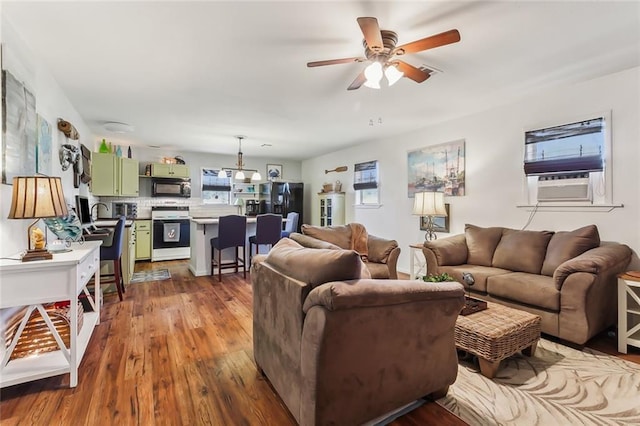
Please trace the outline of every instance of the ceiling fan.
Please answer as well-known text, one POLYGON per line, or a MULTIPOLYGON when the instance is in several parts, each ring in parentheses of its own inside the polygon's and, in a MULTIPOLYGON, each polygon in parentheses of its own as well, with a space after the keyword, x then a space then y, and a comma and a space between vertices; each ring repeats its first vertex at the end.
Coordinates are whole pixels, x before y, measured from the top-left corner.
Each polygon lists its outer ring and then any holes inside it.
POLYGON ((358 17, 357 21, 364 36, 363 44, 365 57, 354 57, 310 62, 306 63, 308 67, 314 67, 337 64, 368 61, 373 62, 356 77, 347 90, 355 90, 364 85, 371 88, 380 88, 380 82, 384 73, 390 86, 404 76, 418 83, 425 81, 430 75, 426 72, 396 57, 406 54, 418 52, 442 46, 460 41, 460 35, 458 30, 454 29, 402 45, 396 46, 398 38, 394 31, 380 30, 377 19, 373 17, 358 17))

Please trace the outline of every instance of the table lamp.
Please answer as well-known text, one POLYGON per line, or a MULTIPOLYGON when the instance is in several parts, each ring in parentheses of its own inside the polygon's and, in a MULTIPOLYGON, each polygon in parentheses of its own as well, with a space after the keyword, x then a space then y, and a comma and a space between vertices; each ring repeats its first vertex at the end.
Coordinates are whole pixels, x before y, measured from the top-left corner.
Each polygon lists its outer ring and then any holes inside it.
POLYGON ((444 202, 444 193, 440 192, 421 192, 415 194, 413 213, 415 215, 422 216, 426 216, 427 221, 426 224, 427 231, 425 235, 425 240, 429 241, 438 238, 434 231, 433 217, 446 217, 447 215, 444 202))
POLYGON ((28 250, 22 257, 22 262, 36 260, 51 259, 52 255, 45 249, 33 249, 30 236, 33 228, 41 218, 46 218, 64 216, 68 214, 67 206, 64 197, 61 180, 59 177, 37 176, 21 176, 13 178, 13 189, 11 206, 8 217, 10 219, 36 219, 27 229, 27 242, 28 250))
POLYGON ((242 215, 242 208, 244 205, 244 199, 239 197, 237 197, 234 202, 234 206, 237 206, 238 210, 238 215, 242 215))

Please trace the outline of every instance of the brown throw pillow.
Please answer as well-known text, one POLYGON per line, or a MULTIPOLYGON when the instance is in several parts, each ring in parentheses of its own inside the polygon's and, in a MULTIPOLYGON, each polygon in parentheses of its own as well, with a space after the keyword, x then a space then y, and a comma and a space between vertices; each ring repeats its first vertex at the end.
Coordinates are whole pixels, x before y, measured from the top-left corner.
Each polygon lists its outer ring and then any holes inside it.
POLYGON ((509 229, 504 229, 502 237, 495 250, 492 266, 517 272, 525 272, 535 274, 540 274, 542 265, 550 239, 552 238, 553 232, 547 231, 525 231, 509 229))
POLYGON ((348 225, 337 226, 319 227, 306 224, 302 224, 301 229, 303 234, 334 244, 344 249, 351 249, 351 227, 348 225))
POLYGON ((314 287, 326 282, 348 280, 369 277, 365 266, 356 252, 352 250, 319 249, 307 248, 288 238, 284 238, 272 247, 265 259, 266 263, 279 272, 292 278, 310 284, 314 287))
POLYGON ((492 261, 495 249, 502 236, 503 227, 496 227, 484 228, 468 224, 465 224, 465 234, 468 251, 467 263, 480 266, 492 266, 492 261))
POLYGON ((596 225, 589 225, 570 232, 556 232, 549 242, 541 273, 548 276, 552 276, 559 265, 570 259, 576 257, 590 249, 600 246, 600 238, 596 225))

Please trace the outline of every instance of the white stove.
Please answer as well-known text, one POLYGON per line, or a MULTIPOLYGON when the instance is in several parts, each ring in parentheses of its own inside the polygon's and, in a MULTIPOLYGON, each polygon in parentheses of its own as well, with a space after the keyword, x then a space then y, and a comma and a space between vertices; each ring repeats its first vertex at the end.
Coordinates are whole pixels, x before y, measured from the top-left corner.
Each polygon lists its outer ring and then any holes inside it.
POLYGON ((153 247, 151 261, 159 261, 190 258, 190 231, 189 208, 180 206, 157 206, 152 208, 153 247))

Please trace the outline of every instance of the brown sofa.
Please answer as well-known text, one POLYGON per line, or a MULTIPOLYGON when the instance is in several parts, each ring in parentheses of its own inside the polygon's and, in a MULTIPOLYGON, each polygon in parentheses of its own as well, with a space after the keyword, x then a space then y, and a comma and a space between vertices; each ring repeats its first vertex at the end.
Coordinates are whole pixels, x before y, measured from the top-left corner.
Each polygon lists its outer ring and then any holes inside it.
POLYGON ((369 279, 368 270, 354 250, 306 248, 287 238, 278 242, 267 255, 255 255, 251 268, 251 278, 253 290, 253 336, 255 361, 300 425, 359 425, 426 395, 442 396, 457 377, 457 360, 454 342, 455 321, 463 304, 463 286, 457 283, 441 283, 432 286, 418 281, 369 279))
POLYGON ((480 298, 527 311, 542 316, 542 332, 581 345, 592 337, 616 322, 616 275, 625 270, 631 259, 632 251, 625 245, 614 243, 601 245, 598 230, 594 224, 570 232, 524 231, 498 227, 483 228, 471 225, 466 225, 464 234, 424 243, 423 252, 427 262, 428 274, 448 273, 462 283, 462 273, 467 272, 474 276, 475 283, 469 291, 480 298))
POLYGON ((366 229, 363 225, 355 223, 338 226, 319 227, 305 224, 301 227, 302 234, 292 234, 288 237, 304 246, 312 248, 326 248, 354 250, 358 252, 368 268, 372 278, 377 279, 397 279, 397 263, 400 252, 397 241, 384 239, 367 233, 366 229))

